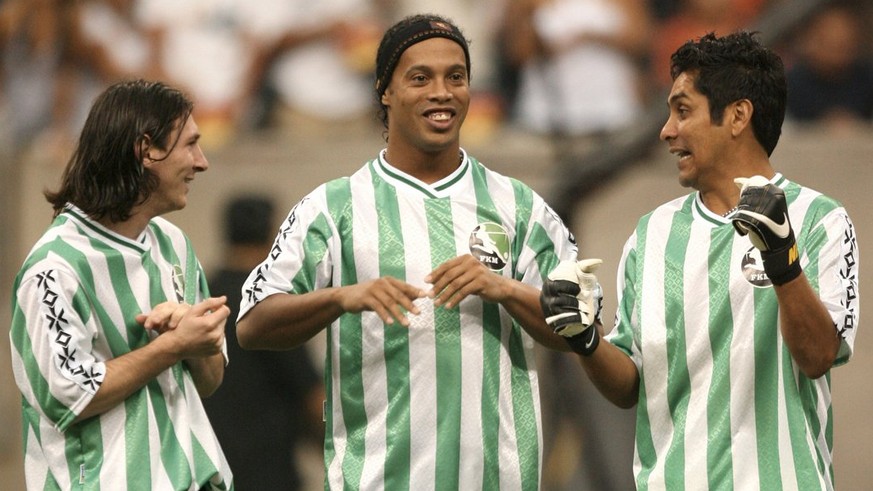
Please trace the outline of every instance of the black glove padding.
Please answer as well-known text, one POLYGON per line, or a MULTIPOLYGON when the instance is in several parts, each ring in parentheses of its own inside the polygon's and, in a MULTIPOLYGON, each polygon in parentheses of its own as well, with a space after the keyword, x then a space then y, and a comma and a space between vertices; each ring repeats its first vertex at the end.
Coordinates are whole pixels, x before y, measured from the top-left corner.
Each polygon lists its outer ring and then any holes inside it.
POLYGON ((582 317, 577 296, 581 290, 578 283, 567 280, 554 280, 550 279, 545 281, 540 296, 540 302, 547 322, 554 332, 561 335, 572 326, 582 324, 582 317))
POLYGON ((734 227, 740 235, 748 234, 753 245, 761 251, 765 272, 774 285, 781 285, 794 279, 802 272, 795 238, 787 212, 787 205, 784 192, 781 188, 772 184, 762 176, 754 176, 750 178, 738 178, 734 180, 741 190, 740 199, 732 221, 734 227))
POLYGON ((578 261, 562 261, 549 275, 543 286, 540 298, 541 306, 547 323, 555 332, 563 337, 575 352, 585 355, 591 354, 597 346, 599 339, 599 334, 593 323, 598 319, 602 302, 602 290, 593 272, 603 262, 597 258, 578 261))

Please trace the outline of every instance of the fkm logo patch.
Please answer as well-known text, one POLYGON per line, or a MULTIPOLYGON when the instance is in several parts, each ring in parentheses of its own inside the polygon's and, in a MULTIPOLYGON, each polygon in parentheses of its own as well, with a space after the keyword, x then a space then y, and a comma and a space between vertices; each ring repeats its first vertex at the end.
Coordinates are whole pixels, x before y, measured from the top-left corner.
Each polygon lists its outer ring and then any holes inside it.
POLYGON ((475 227, 470 236, 469 242, 470 252, 473 256, 493 271, 498 272, 503 270, 509 259, 509 238, 505 229, 502 225, 491 222, 486 222, 475 227))
POLYGON ((760 251, 756 247, 751 247, 745 254, 741 262, 741 266, 743 274, 747 281, 754 286, 760 288, 765 288, 771 286, 771 282, 763 268, 763 261, 760 255, 760 251))
POLYGON ((185 302, 185 280, 183 271, 180 265, 173 265, 173 272, 172 279, 177 303, 181 303, 185 302))

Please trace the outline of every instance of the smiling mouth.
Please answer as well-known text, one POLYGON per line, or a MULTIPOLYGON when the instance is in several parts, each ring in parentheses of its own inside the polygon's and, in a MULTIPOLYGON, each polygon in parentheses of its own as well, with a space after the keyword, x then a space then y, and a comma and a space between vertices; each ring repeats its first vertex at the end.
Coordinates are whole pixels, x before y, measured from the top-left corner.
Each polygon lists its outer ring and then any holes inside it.
POLYGON ((691 153, 687 151, 683 150, 672 150, 670 153, 678 157, 679 161, 681 161, 685 160, 691 156, 691 153))
POLYGON ((433 110, 425 113, 425 116, 428 120, 436 122, 445 122, 451 120, 453 116, 453 112, 449 110, 433 110))

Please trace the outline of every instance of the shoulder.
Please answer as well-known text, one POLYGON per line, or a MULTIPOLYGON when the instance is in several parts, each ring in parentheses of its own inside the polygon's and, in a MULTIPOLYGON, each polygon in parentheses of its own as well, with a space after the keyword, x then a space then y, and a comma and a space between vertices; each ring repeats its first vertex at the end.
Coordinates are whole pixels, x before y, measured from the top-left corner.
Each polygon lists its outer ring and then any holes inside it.
POLYGON ((696 193, 691 193, 686 195, 680 196, 663 203, 641 217, 638 221, 638 225, 649 222, 654 219, 659 219, 666 216, 671 216, 677 213, 690 214, 695 199, 696 193))
POLYGON ((188 242, 187 234, 177 225, 162 217, 155 217, 150 221, 149 228, 157 235, 169 238, 175 242, 176 241, 188 242))
POLYGON ((789 213, 798 211, 802 211, 804 216, 808 219, 817 220, 831 214, 848 215, 842 203, 838 200, 821 192, 788 180, 784 187, 789 207, 789 213))

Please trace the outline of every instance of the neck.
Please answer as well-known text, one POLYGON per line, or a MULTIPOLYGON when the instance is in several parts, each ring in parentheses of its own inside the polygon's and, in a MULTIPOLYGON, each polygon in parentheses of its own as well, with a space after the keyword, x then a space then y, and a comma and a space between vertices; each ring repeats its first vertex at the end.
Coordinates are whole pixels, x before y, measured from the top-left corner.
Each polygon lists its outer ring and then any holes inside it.
POLYGON ((107 216, 97 221, 106 228, 120 235, 130 239, 135 240, 142 234, 151 219, 152 218, 134 209, 130 218, 123 221, 113 221, 107 216))
POLYGON ((738 177, 750 177, 754 175, 761 175, 768 179, 772 179, 776 172, 771 168, 764 169, 762 168, 734 174, 719 180, 719 186, 705 190, 700 190, 701 198, 705 206, 714 213, 724 216, 731 213, 735 209, 738 204, 740 196, 740 188, 733 180, 738 177))
POLYGON ((444 178, 456 170, 461 163, 462 155, 460 147, 456 145, 433 153, 426 152, 416 149, 412 151, 405 151, 389 145, 385 155, 386 161, 394 167, 428 184, 436 182, 444 178))

